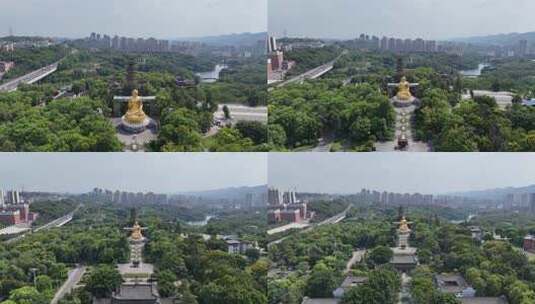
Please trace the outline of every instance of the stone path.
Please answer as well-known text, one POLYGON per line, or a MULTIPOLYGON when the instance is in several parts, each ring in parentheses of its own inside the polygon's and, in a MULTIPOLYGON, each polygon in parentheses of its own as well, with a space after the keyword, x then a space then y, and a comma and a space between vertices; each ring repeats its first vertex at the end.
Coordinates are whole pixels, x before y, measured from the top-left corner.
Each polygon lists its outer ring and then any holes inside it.
POLYGON ((401 288, 399 293, 399 297, 398 304, 410 304, 412 303, 411 299, 410 288, 411 277, 407 274, 403 273, 401 277, 401 288))
POLYGON ((430 152, 431 150, 428 144, 424 142, 419 141, 415 141, 412 133, 411 126, 411 122, 414 114, 415 106, 408 106, 410 107, 398 108, 399 107, 394 108, 396 112, 396 116, 395 135, 394 140, 386 142, 376 142, 375 147, 377 152, 390 152, 394 151, 407 152, 430 152), (395 149, 398 145, 398 138, 403 132, 405 133, 408 141, 408 145, 405 149, 401 150, 395 149))

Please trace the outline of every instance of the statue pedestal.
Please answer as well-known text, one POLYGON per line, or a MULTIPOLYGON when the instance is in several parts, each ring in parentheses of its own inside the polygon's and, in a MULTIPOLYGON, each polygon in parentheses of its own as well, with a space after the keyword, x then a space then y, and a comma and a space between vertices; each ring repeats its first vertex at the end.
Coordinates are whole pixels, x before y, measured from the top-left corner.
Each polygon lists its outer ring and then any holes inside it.
POLYGON ((410 99, 404 100, 400 99, 396 96, 395 96, 390 99, 390 100, 394 106, 400 108, 412 106, 418 106, 421 104, 419 99, 416 98, 412 96, 411 95, 410 99))
POLYGON ((125 118, 125 116, 122 116, 121 121, 120 127, 125 131, 128 133, 132 134, 136 134, 140 133, 144 131, 149 127, 150 127, 155 124, 154 123, 152 119, 148 117, 145 117, 144 121, 140 123, 136 124, 128 122, 125 118))

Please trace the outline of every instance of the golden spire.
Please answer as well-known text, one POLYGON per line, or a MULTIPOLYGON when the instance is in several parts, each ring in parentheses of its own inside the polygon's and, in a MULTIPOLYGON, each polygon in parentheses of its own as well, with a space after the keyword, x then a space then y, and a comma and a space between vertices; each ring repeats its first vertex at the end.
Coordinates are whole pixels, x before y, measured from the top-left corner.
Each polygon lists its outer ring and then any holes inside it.
POLYGON ((146 115, 143 110, 143 104, 142 99, 143 98, 139 97, 139 93, 137 89, 132 90, 132 95, 128 102, 128 110, 126 114, 125 115, 125 120, 130 123, 137 124, 141 123, 145 120, 146 116, 146 115))
POLYGON ((412 97, 412 95, 410 91, 410 84, 407 80, 405 76, 404 75, 401 79, 400 83, 398 85, 398 89, 397 98, 400 100, 410 100, 412 97))
POLYGON ((400 222, 400 224, 399 229, 398 229, 400 233, 409 233, 411 230, 408 225, 408 222, 404 216, 403 216, 400 222))
POLYGON ((131 237, 132 240, 141 240, 143 239, 142 230, 141 226, 139 224, 137 220, 132 228, 132 232, 131 237))

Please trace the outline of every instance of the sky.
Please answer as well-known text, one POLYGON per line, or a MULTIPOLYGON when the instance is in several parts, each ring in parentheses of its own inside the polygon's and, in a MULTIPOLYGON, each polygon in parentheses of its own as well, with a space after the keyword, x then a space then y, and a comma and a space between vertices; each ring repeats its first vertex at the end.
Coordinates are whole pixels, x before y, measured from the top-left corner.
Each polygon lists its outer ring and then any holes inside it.
POLYGON ((116 34, 131 37, 152 37, 164 39, 207 36, 248 32, 265 32, 267 28, 267 0, 89 0, 0 0, 0 36, 8 35, 10 26, 15 35, 31 35, 76 38, 88 37, 91 32, 114 35, 116 34))
POLYGON ((367 33, 371 35, 405 38, 418 38, 443 40, 454 38, 503 33, 535 31, 535 19, 532 14, 535 9, 535 1, 529 0, 378 0, 269 0, 268 7, 269 14, 268 25, 268 31, 276 36, 282 36, 286 30, 289 37, 338 38, 345 39, 354 38, 362 33, 367 33))
POLYGON ((266 185, 267 181, 267 153, 262 153, 0 153, 0 189, 22 189, 30 191, 39 191, 81 193, 90 191, 95 187, 116 190, 164 193, 172 193, 218 189, 232 187, 266 185))
POLYGON ((300 192, 326 193, 339 194, 357 193, 363 188, 374 190, 407 193, 441 194, 474 190, 483 190, 497 188, 526 186, 535 184, 535 153, 334 153, 270 153, 268 157, 269 166, 268 175, 268 186, 284 189, 295 189, 300 192))

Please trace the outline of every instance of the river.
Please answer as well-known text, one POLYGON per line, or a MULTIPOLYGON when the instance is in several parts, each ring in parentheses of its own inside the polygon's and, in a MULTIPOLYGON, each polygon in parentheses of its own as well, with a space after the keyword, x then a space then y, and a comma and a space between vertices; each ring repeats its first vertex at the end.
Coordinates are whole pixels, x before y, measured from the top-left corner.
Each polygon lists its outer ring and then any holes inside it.
POLYGON ((451 220, 450 223, 455 224, 461 224, 466 222, 468 223, 474 218, 478 215, 474 214, 469 214, 466 219, 462 220, 451 220))
POLYGON ((221 71, 225 69, 228 69, 228 65, 222 64, 217 64, 214 69, 214 70, 211 71, 197 73, 195 74, 201 78, 201 82, 206 83, 211 83, 215 82, 219 79, 221 71))
POLYGON ((462 76, 471 77, 477 77, 481 76, 483 69, 487 67, 490 67, 490 64, 484 63, 480 63, 477 69, 469 70, 464 70, 460 71, 460 73, 462 76))
POLYGON ((203 226, 207 225, 210 220, 211 219, 216 217, 213 215, 207 215, 204 220, 198 221, 189 221, 185 223, 192 226, 203 226))

